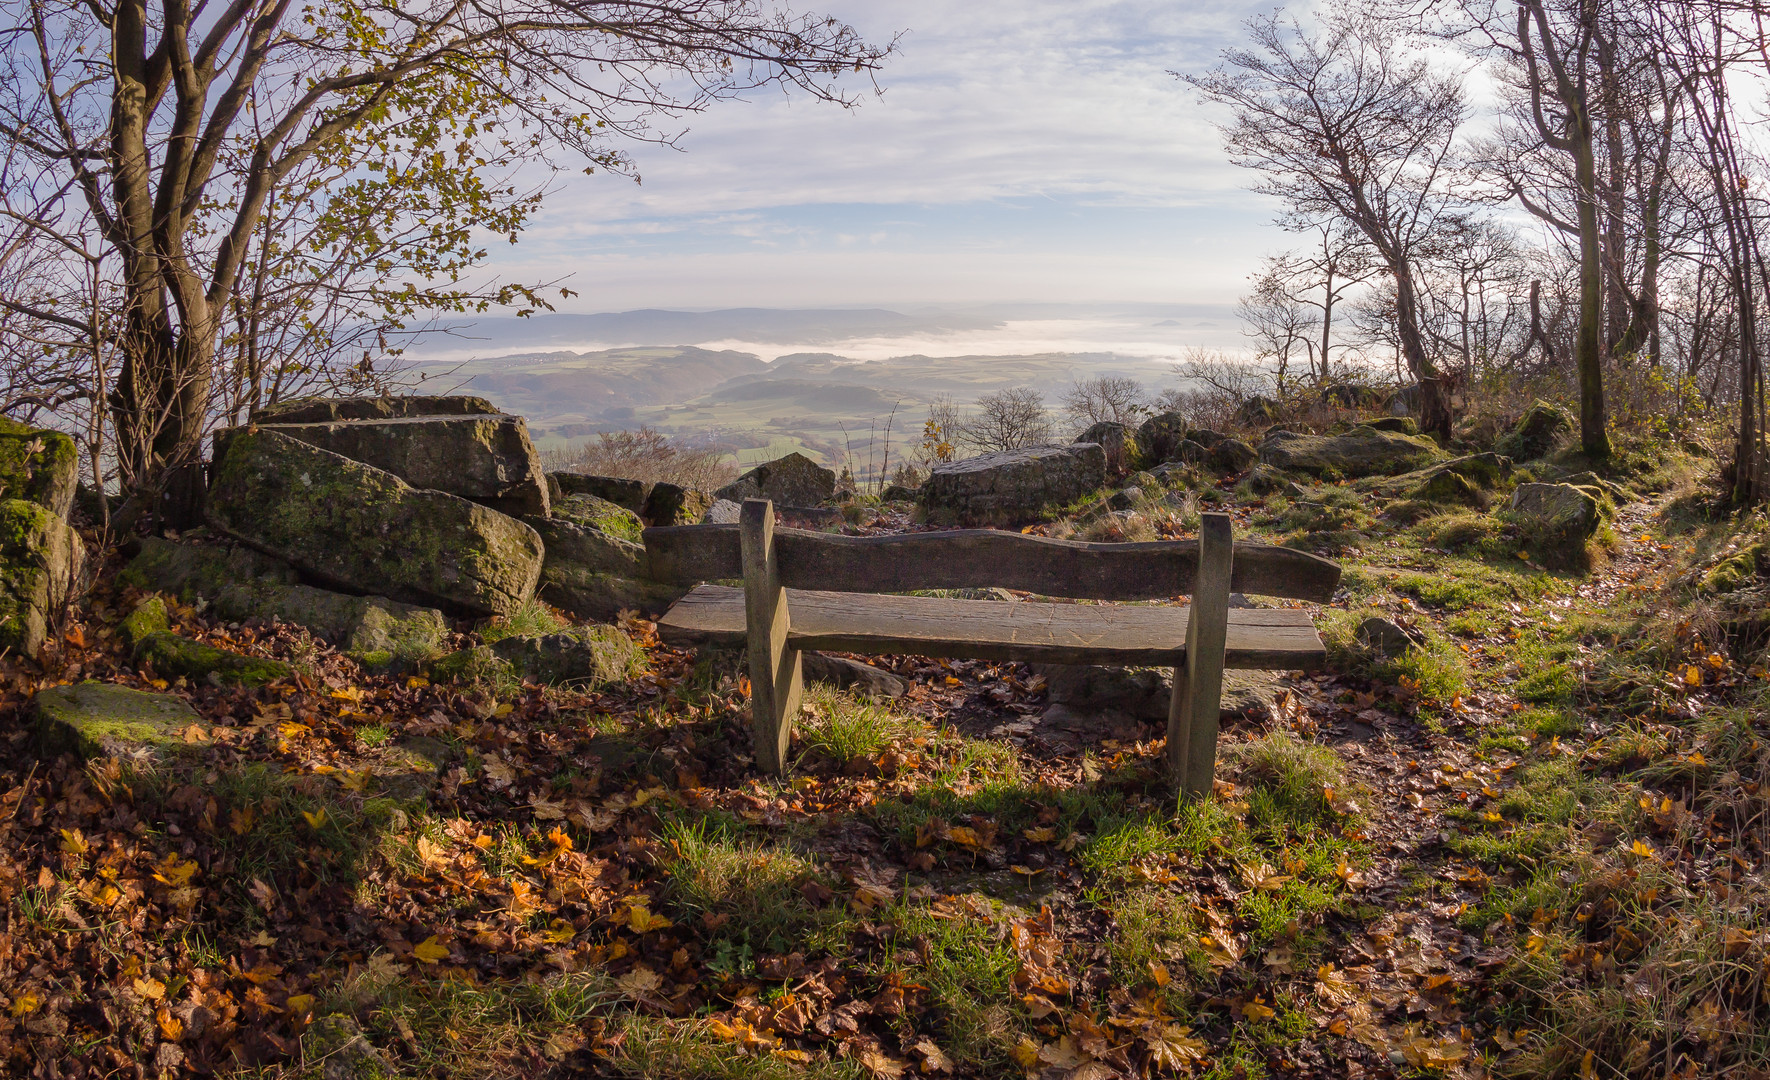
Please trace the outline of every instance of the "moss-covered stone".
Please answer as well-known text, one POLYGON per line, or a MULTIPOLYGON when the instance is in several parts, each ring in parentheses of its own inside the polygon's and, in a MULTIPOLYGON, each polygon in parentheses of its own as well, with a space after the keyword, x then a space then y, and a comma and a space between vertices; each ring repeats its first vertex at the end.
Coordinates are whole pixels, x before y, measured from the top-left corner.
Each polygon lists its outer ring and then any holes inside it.
POLYGON ((1121 477, 1134 470, 1141 460, 1135 432, 1125 424, 1113 421, 1103 421, 1092 424, 1073 441, 1077 443, 1093 443, 1101 446, 1106 455, 1107 468, 1109 477, 1121 477))
POLYGON ((18 654, 35 656, 46 638, 50 616, 64 605, 79 583, 84 567, 84 546, 76 532, 59 516, 40 503, 18 499, 0 500, 0 646, 18 654))
POLYGON ((1270 431, 1259 448, 1260 461, 1277 468, 1318 474, 1357 477, 1403 473, 1441 461, 1446 455, 1429 439, 1379 431, 1361 425, 1342 435, 1318 436, 1288 431, 1270 431))
POLYGON ((78 458, 73 440, 64 433, 34 428, 0 416, 0 499, 20 499, 36 503, 65 519, 71 509, 78 485, 78 458))
POLYGON ((1574 431, 1574 421, 1566 411, 1554 405, 1538 400, 1524 413, 1510 431, 1495 444, 1495 451, 1519 461, 1535 460, 1546 455, 1574 431))
POLYGON ((1448 470, 1435 471, 1410 494, 1413 499, 1435 503, 1453 503, 1472 506, 1485 506, 1486 498, 1480 487, 1462 475, 1448 470))
POLYGON ((1719 561, 1704 574, 1700 587, 1704 593, 1721 594, 1734 592, 1755 583, 1758 578, 1770 572, 1770 549, 1762 541, 1742 548, 1719 561))
MULTIPOLYGON (((505 415, 468 415, 464 416, 427 416, 273 425, 273 431, 391 473, 416 488, 447 492, 516 516, 549 512, 548 485, 522 417, 505 415)), ((216 458, 224 457, 237 429, 215 434, 216 458)))
POLYGON ((652 485, 642 481, 626 478, 600 476, 567 471, 555 471, 547 474, 550 497, 556 503, 574 495, 592 495, 609 501, 642 516, 652 485))
POLYGON ((1185 418, 1177 412, 1166 412, 1149 417, 1139 427, 1135 435, 1136 451, 1136 463, 1138 467, 1148 469, 1165 462, 1177 460, 1177 455, 1181 442, 1188 438, 1188 430, 1185 418))
POLYGON ((429 665, 429 675, 435 681, 479 684, 488 683, 515 682, 516 677, 515 669, 509 662, 495 653, 490 646, 481 645, 447 654, 432 661, 429 665))
POLYGON ((715 499, 728 499, 739 503, 748 498, 763 498, 771 500, 778 506, 815 507, 834 494, 836 475, 832 470, 819 466, 803 454, 796 452, 754 467, 729 484, 713 493, 715 499))
POLYGON ((624 633, 612 626, 588 626, 545 635, 518 635, 500 639, 491 646, 493 652, 530 680, 550 684, 587 684, 593 687, 628 679, 644 669, 644 654, 624 633))
POLYGON ((160 596, 152 596, 141 603, 119 626, 119 631, 124 643, 132 649, 152 634, 170 629, 170 620, 167 606, 160 596))
POLYGON ((544 558, 541 537, 526 524, 480 505, 442 492, 412 488, 395 475, 276 433, 267 427, 235 435, 215 472, 208 499, 208 518, 215 527, 260 550, 268 551, 323 581, 351 590, 478 615, 508 613, 532 598, 544 558))
POLYGON ((558 520, 598 530, 608 535, 633 544, 642 543, 643 524, 635 513, 611 501, 588 494, 576 494, 568 496, 553 508, 552 517, 558 520))
POLYGON ((39 747, 46 753, 72 752, 84 757, 129 757, 145 750, 179 752, 190 746, 185 737, 191 725, 201 723, 198 714, 182 699, 171 695, 150 693, 88 680, 75 685, 40 690, 31 704, 39 747))
POLYGON ((1413 436, 1421 434, 1418 425, 1412 417, 1400 416, 1390 416, 1378 418, 1368 421, 1363 425, 1379 431, 1413 436))
POLYGON ((1595 533, 1602 519, 1600 501, 1590 492, 1568 484, 1527 483, 1519 486, 1514 492, 1509 508, 1516 519, 1532 527, 1538 536, 1549 540, 1560 539, 1582 542, 1595 533))
POLYGON ((151 632, 135 644, 133 651, 136 662, 164 678, 184 678, 192 682, 209 681, 223 685, 260 686, 293 676, 294 670, 283 661, 246 656, 189 639, 168 630, 151 632))

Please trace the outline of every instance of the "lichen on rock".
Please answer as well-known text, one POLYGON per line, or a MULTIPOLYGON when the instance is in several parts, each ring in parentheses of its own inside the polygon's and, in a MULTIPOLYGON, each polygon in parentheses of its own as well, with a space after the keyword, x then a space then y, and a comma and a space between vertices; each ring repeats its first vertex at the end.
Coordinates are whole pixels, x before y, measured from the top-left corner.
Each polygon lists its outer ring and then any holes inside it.
POLYGON ((130 757, 143 751, 181 751, 190 745, 185 738, 191 725, 199 723, 199 715, 181 698, 166 694, 157 694, 89 680, 81 683, 42 690, 33 698, 32 709, 39 748, 46 753, 71 752, 84 757, 130 757))
POLYGON ((0 647, 34 657, 46 639, 50 619, 76 590, 84 570, 85 548, 77 533, 59 516, 40 503, 18 499, 0 500, 0 647))

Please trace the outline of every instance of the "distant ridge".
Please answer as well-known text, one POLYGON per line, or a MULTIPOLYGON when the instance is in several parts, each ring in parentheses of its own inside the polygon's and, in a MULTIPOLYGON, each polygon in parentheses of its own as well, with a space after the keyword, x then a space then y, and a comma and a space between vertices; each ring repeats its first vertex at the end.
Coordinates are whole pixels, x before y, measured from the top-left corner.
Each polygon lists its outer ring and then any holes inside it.
POLYGON ((1002 326, 999 320, 957 313, 911 315, 883 308, 821 309, 737 308, 703 312, 650 309, 598 314, 544 314, 523 318, 481 318, 452 339, 462 347, 483 341, 487 349, 501 352, 582 346, 586 343, 640 346, 670 346, 728 339, 807 345, 831 344, 856 338, 993 329, 1002 326))

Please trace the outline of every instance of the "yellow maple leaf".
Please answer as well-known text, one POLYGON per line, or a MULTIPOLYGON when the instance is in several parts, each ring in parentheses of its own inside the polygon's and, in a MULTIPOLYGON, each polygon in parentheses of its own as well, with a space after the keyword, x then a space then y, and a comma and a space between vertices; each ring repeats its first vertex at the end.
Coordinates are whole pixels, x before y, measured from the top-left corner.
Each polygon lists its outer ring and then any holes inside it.
POLYGON ((324 807, 314 811, 302 811, 302 815, 310 827, 316 831, 324 825, 327 819, 327 813, 324 807))
POLYGON ((353 704, 360 704, 363 697, 363 692, 359 687, 351 686, 332 691, 329 696, 335 700, 344 701, 353 704))
POLYGON ((60 834, 62 838, 61 850, 67 853, 82 855, 89 851, 90 846, 80 829, 61 829, 60 834))
POLYGON ((447 958, 450 952, 449 947, 441 942, 437 935, 432 935, 413 948, 413 957, 423 963, 428 964, 435 964, 447 958))
POLYGON ((156 1001, 161 999, 165 996, 166 988, 164 983, 151 977, 132 980, 131 985, 136 994, 143 998, 156 1001))
POLYGON ((1152 1027, 1145 1035, 1153 1062, 1159 1067, 1182 1072, 1190 1071, 1192 1065, 1203 1060, 1207 1046, 1203 1041, 1192 1036, 1190 1028, 1176 1024, 1167 1024, 1158 1028, 1152 1027))
POLYGON ((550 925, 548 930, 542 932, 541 936, 543 940, 551 944, 560 944, 572 940, 576 935, 576 928, 568 921, 564 919, 555 919, 550 925))
POLYGON ((673 925, 671 920, 661 915, 653 914, 644 903, 630 906, 627 916, 628 927, 635 933, 643 934, 656 930, 667 928, 673 925))
POLYGON ((369 768, 358 771, 345 770, 340 773, 340 781, 345 789, 355 792, 365 792, 374 773, 369 768))
POLYGON ((1023 830, 1023 836, 1029 841, 1037 843, 1048 843, 1056 840, 1056 832, 1053 827, 1046 826, 1023 830))
POLYGON ((181 861, 175 853, 169 853, 157 866, 153 876, 155 880, 176 888, 188 885, 198 868, 194 861, 181 861))
POLYGON ((305 994, 297 994, 289 996, 286 1002, 287 1010, 293 1015, 303 1015, 311 1011, 316 1000, 313 995, 305 994))
POLYGON ((409 676, 406 682, 406 689, 415 689, 427 687, 431 684, 428 679, 417 676, 409 676))
POLYGON ((1689 664, 1684 674, 1684 680, 1687 685, 1693 687, 1700 687, 1702 684, 1702 672, 1700 666, 1693 664, 1689 664))
POLYGON ((10 1010, 12 1017, 20 1017, 38 1008, 42 1003, 42 996, 36 992, 27 990, 20 993, 13 999, 10 1010))
POLYGON ((1641 839, 1636 839, 1629 849, 1629 853, 1642 857, 1651 857, 1655 855, 1655 850, 1641 839))

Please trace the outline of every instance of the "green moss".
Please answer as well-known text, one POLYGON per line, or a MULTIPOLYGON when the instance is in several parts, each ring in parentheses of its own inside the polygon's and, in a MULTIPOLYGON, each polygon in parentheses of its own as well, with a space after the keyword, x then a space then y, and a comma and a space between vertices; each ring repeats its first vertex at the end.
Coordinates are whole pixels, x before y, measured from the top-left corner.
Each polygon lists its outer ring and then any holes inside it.
POLYGON ((155 694, 89 680, 76 685, 50 688, 38 693, 32 704, 39 746, 47 753, 71 752, 84 757, 127 756, 133 750, 145 747, 166 751, 183 751, 189 746, 180 733, 200 719, 193 709, 179 697, 155 694))
POLYGON ((272 659, 249 657, 188 639, 169 631, 157 631, 147 635, 135 645, 134 654, 137 663, 150 667, 162 677, 174 678, 181 677, 194 681, 212 678, 223 685, 260 686, 293 676, 294 671, 288 664, 272 659))
POLYGON ((34 502, 11 498, 0 503, 0 647, 33 656, 45 638, 49 616, 69 597, 79 578, 84 561, 84 548, 77 534, 56 514, 34 502))
POLYGON ((1710 594, 1730 593, 1738 590, 1751 583, 1770 566, 1770 549, 1761 541, 1744 548, 1718 562, 1703 576, 1700 587, 1703 592, 1710 594))
POLYGON ((119 630, 124 642, 133 648, 153 633, 170 630, 169 614, 164 600, 157 595, 144 600, 121 624, 119 630))
POLYGON ((593 528, 632 543, 642 543, 643 525, 636 514, 612 502, 590 494, 576 494, 567 497, 554 505, 551 512, 552 517, 593 528))
POLYGON ((78 459, 74 442, 68 435, 34 428, 6 419, 0 429, 0 499, 23 499, 43 506, 59 516, 65 516, 72 505, 77 485, 78 459))

